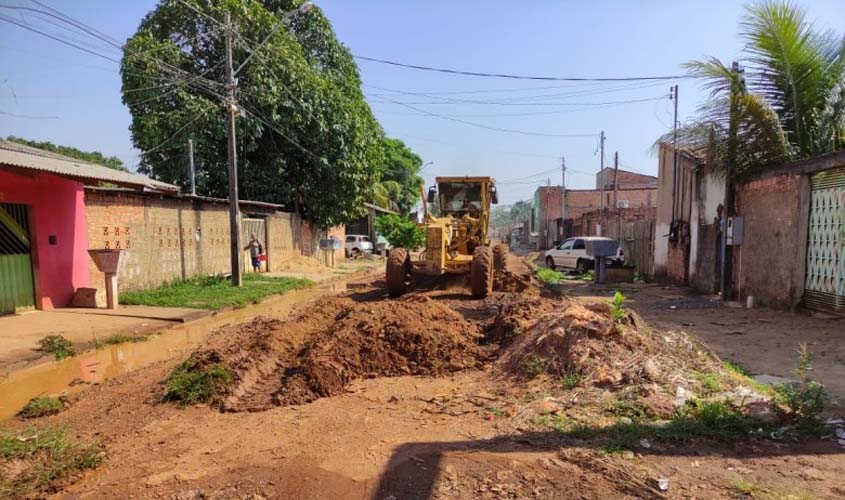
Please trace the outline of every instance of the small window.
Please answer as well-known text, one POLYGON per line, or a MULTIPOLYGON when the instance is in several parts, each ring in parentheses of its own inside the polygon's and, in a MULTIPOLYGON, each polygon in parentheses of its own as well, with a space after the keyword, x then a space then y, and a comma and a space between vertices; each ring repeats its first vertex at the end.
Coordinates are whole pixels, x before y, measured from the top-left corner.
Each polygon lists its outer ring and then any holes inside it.
POLYGON ((354 242, 356 241, 356 237, 354 236, 347 236, 346 238, 346 242, 354 242))
POLYGON ((574 240, 567 240, 561 245, 560 249, 563 250, 567 250, 572 249, 574 242, 574 240))
POLYGON ((578 239, 580 240, 575 240, 573 247, 572 246, 573 250, 581 250, 585 249, 585 244, 584 240, 578 239))
POLYGON ((361 239, 361 241, 365 242, 369 242, 371 241, 369 237, 367 236, 362 236, 361 239))

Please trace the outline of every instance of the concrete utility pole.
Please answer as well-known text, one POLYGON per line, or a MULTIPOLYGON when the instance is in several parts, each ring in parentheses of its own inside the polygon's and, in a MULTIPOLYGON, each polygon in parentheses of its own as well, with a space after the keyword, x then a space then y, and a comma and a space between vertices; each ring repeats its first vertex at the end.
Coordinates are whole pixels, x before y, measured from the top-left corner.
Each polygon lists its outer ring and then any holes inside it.
POLYGON ((734 216, 733 178, 736 163, 738 126, 737 114, 738 110, 738 101, 737 97, 744 89, 744 82, 740 76, 742 72, 738 62, 733 62, 731 70, 730 109, 726 165, 727 169, 724 201, 721 226, 721 253, 720 292, 722 301, 729 301, 732 297, 732 281, 731 277, 732 271, 732 247, 727 245, 727 224, 728 218, 734 216))
POLYGON ((225 52, 226 62, 225 66, 227 99, 225 104, 227 116, 228 150, 228 176, 229 198, 230 233, 231 273, 232 286, 238 287, 242 285, 242 274, 240 236, 240 217, 238 199, 237 163, 236 142, 236 133, 235 122, 237 111, 237 106, 235 98, 235 82, 233 68, 233 56, 232 52, 233 38, 233 30, 230 13, 226 11, 225 18, 226 29, 225 44, 225 52))
POLYGON ((565 161, 565 157, 561 157, 561 170, 562 174, 561 195, 561 240, 566 239, 566 225, 567 215, 566 210, 567 206, 566 199, 565 173, 566 169, 565 161))
MULTIPOLYGON (((600 134, 600 173, 599 177, 600 191, 600 217, 599 219, 600 229, 599 233, 603 233, 604 229, 604 187, 605 183, 604 166, 605 154, 604 156, 605 136, 605 132, 602 130, 600 134)), ((603 234, 597 234, 597 236, 601 236, 603 234)))
POLYGON ((551 196, 550 185, 550 178, 547 178, 546 203, 546 244, 547 248, 551 248, 553 241, 551 235, 550 226, 551 228, 550 207, 551 196))
POLYGON ((196 196, 196 188, 194 156, 193 141, 189 139, 188 144, 189 175, 189 179, 191 191, 192 196, 196 196))
POLYGON ((674 103, 673 134, 673 174, 672 205, 672 216, 670 228, 670 232, 675 230, 676 216, 676 202, 678 186, 678 165, 679 155, 677 145, 678 105, 678 86, 677 84, 670 88, 670 98, 674 103))
POLYGON ((617 200, 618 192, 618 169, 619 165, 618 158, 618 152, 614 152, 614 183, 613 187, 614 191, 613 192, 613 208, 616 209, 618 208, 618 198, 617 200))

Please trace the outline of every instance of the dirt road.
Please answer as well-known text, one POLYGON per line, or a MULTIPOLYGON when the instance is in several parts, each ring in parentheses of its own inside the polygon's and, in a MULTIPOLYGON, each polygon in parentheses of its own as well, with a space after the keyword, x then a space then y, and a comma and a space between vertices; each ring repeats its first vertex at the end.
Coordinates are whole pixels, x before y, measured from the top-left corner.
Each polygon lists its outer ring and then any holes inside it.
MULTIPOLYGON (((441 282, 421 281, 405 299, 387 299, 379 279, 352 284, 344 296, 312 302, 290 321, 263 319, 223 329, 211 337, 196 359, 214 359, 235 370, 237 384, 217 406, 180 407, 161 401, 167 376, 184 358, 166 360, 101 384, 81 393, 66 412, 37 421, 38 426, 67 425, 83 441, 104 443, 108 457, 101 466, 55 494, 56 498, 287 499, 557 498, 562 499, 643 498, 738 498, 738 479, 780 498, 807 493, 809 498, 837 498, 845 494, 841 480, 845 471, 845 449, 828 439, 797 443, 753 438, 738 445, 729 443, 659 444, 641 440, 634 451, 599 451, 600 444, 554 427, 568 419, 581 419, 582 424, 611 425, 618 415, 583 413, 582 407, 616 400, 625 383, 561 389, 559 379, 510 377, 503 366, 504 335, 528 335, 538 315, 571 308, 566 299, 543 297, 535 284, 518 276, 504 277, 498 285, 507 290, 484 300, 472 300, 461 277, 441 282), (658 479, 668 479, 668 490, 660 489, 658 479)), ((617 335, 601 314, 577 308, 566 329, 586 328, 604 335, 617 335)), ((630 381, 641 368, 628 366, 616 376, 614 367, 606 376, 630 381)), ((510 258, 510 266, 517 274, 529 272, 518 259, 510 258)), ((10 427, 21 428, 32 423, 17 422, 10 427)), ((589 341, 595 350, 605 341, 589 341)))

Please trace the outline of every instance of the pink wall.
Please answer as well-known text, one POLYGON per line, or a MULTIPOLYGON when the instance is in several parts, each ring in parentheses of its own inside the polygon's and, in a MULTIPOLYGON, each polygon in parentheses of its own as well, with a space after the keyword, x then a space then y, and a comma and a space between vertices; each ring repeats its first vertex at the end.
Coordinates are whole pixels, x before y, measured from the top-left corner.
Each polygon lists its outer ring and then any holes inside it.
POLYGON ((18 174, 0 169, 0 200, 9 203, 19 203, 29 205, 30 211, 32 246, 35 250, 37 304, 40 298, 42 310, 68 305, 77 287, 89 287, 87 231, 84 206, 84 184, 49 173, 34 173, 18 174), (50 245, 48 238, 56 235, 56 245, 50 245))

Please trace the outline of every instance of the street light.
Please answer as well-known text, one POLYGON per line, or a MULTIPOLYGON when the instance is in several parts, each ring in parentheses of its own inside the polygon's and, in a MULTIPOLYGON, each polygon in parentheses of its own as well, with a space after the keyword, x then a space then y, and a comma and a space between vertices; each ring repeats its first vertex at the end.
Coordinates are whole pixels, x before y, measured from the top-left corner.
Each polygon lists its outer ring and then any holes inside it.
POLYGON ((435 162, 433 161, 429 161, 422 166, 419 171, 421 172, 422 170, 431 165, 435 162))

